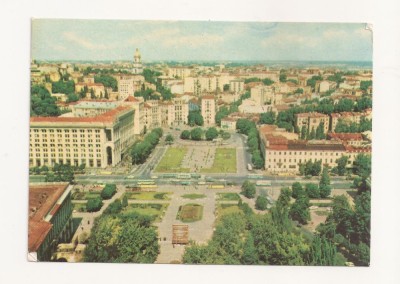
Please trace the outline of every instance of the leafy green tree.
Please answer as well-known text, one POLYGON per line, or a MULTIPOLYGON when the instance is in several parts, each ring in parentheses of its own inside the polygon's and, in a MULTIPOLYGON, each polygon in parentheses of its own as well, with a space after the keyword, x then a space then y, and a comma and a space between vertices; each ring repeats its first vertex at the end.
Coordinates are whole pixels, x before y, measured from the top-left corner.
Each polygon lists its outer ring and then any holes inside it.
POLYGON ((322 140, 320 139, 325 139, 324 128, 324 123, 320 122, 320 123, 316 130, 316 139, 322 140))
POLYGON ((100 197, 95 197, 97 198, 92 198, 88 199, 88 200, 86 204, 86 211, 89 212, 96 212, 100 210, 103 204, 103 202, 100 197))
POLYGON ((117 214, 121 212, 123 207, 121 202, 120 199, 116 199, 110 204, 104 212, 104 214, 117 214))
POLYGON ((355 111, 360 112, 365 110, 366 109, 372 108, 372 98, 369 96, 364 96, 356 101, 355 111))
POLYGON ((248 233, 248 234, 245 244, 244 242, 243 255, 241 261, 242 264, 249 264, 247 265, 256 264, 258 262, 256 249, 254 245, 254 241, 253 237, 251 233, 248 233))
POLYGON ((333 75, 327 77, 329 78, 326 78, 330 81, 336 82, 337 84, 338 85, 343 82, 344 82, 344 78, 342 78, 343 74, 342 72, 337 72, 333 75))
POLYGON ((208 128, 205 134, 206 140, 209 140, 210 141, 218 137, 218 132, 216 128, 214 127, 210 127, 212 128, 208 128))
POLYGON ((94 76, 94 79, 95 83, 99 83, 103 84, 105 88, 112 88, 112 89, 114 92, 118 90, 118 83, 116 79, 109 75, 102 74, 94 76))
POLYGON ((149 221, 139 215, 126 216, 116 215, 104 215, 95 221, 87 246, 84 252, 84 260, 87 262, 103 262, 126 263, 153 263, 156 259, 159 251, 159 247, 157 239, 157 233, 154 227, 150 226, 149 221))
POLYGON ((200 127, 196 127, 198 128, 195 128, 190 131, 190 135, 192 140, 198 141, 202 140, 203 132, 203 131, 200 127))
POLYGON ((255 207, 258 210, 266 210, 268 205, 268 199, 264 196, 258 196, 256 200, 255 207))
POLYGON ((289 206, 291 198, 292 192, 291 194, 291 190, 287 187, 284 188, 283 187, 278 198, 277 202, 278 206, 282 207, 286 207, 289 206))
POLYGON ((297 221, 301 224, 307 224, 307 223, 310 219, 309 205, 309 201, 308 197, 304 194, 301 194, 291 206, 290 209, 289 214, 292 220, 297 221))
POLYGON ((190 132, 189 130, 186 130, 182 131, 182 132, 180 136, 180 138, 185 140, 190 139, 190 132))
POLYGON ((269 86, 273 84, 274 83, 276 83, 274 81, 268 78, 266 78, 262 80, 263 84, 269 86))
POLYGON ((91 88, 90 91, 90 98, 92 99, 96 99, 96 96, 93 88, 91 88))
POLYGON ((370 176, 371 174, 371 156, 363 154, 358 154, 360 155, 357 155, 355 160, 353 170, 355 174, 363 178, 366 178, 370 176))
POLYGON ((316 139, 316 132, 314 128, 315 127, 313 127, 308 136, 308 140, 312 140, 316 139))
POLYGON ((111 198, 116 192, 116 185, 114 184, 106 184, 102 191, 101 192, 101 198, 104 200, 111 199, 111 198))
POLYGON ((267 111, 269 112, 263 113, 260 116, 260 123, 263 124, 271 124, 271 125, 275 123, 275 121, 276 117, 275 112, 271 111, 267 111))
POLYGON ((68 95, 67 102, 67 103, 74 102, 78 101, 79 100, 79 96, 73 93, 71 93, 68 95))
POLYGON ((122 204, 121 204, 123 208, 126 208, 128 205, 128 199, 126 193, 123 197, 122 202, 122 204))
POLYGON ((188 124, 191 126, 196 126, 194 125, 201 126, 204 124, 204 120, 200 112, 201 111, 195 110, 197 111, 189 111, 188 120, 188 124))
POLYGON ((301 129, 301 134, 300 136, 302 140, 305 140, 307 137, 307 128, 304 124, 301 129))
POLYGON ((62 113, 56 104, 56 98, 52 97, 49 92, 44 86, 40 85, 31 85, 30 110, 30 116, 58 116, 62 113))
POLYGON ((242 184, 241 190, 242 188, 241 194, 248 198, 254 198, 256 193, 256 188, 255 184, 247 180, 242 184))
POLYGON ((225 107, 221 107, 217 112, 215 116, 215 121, 218 126, 222 125, 221 124, 221 120, 227 116, 231 113, 229 108, 228 110, 228 108, 224 106, 225 107))
POLYGON ((307 194, 309 198, 320 198, 320 192, 317 184, 307 183, 305 187, 306 191, 307 194))
POLYGON ((281 73, 279 77, 279 81, 282 82, 286 82, 287 80, 287 75, 285 73, 281 73))
POLYGON ((58 93, 67 94, 74 93, 75 89, 75 84, 73 80, 72 80, 65 82, 62 80, 60 80, 60 81, 52 83, 52 93, 58 93))
POLYGON ((337 112, 349 112, 353 111, 354 107, 354 103, 353 100, 344 98, 346 99, 340 99, 337 104, 334 105, 334 111, 337 112))
POLYGON ((224 92, 229 91, 230 87, 230 85, 228 84, 224 84, 223 86, 223 90, 224 92))
POLYGON ((360 89, 364 91, 367 91, 368 88, 372 86, 372 81, 370 80, 368 81, 361 81, 360 84, 360 89))
POLYGON ((318 81, 322 81, 323 79, 322 77, 318 75, 319 76, 312 76, 312 78, 308 79, 307 82, 307 86, 311 86, 312 89, 315 89, 316 82, 318 81))
POLYGON ((311 265, 324 266, 331 266, 336 265, 336 248, 334 244, 330 241, 324 237, 320 237, 319 235, 315 235, 312 242, 310 252, 311 265))
POLYGON ((348 161, 349 157, 347 156, 342 156, 342 157, 336 160, 337 166, 337 171, 339 176, 344 176, 346 173, 346 168, 348 161))
POLYGON ((324 167, 322 173, 319 184, 320 188, 322 187, 329 186, 330 184, 330 178, 329 174, 328 169, 327 167, 324 167))
POLYGON ((293 198, 297 198, 301 195, 305 193, 304 192, 302 185, 298 182, 296 182, 292 184, 292 196, 293 198))
POLYGON ((255 168, 258 169, 262 169, 264 166, 264 161, 261 155, 259 150, 257 148, 252 154, 252 162, 255 168))
POLYGON ((174 140, 174 137, 170 134, 168 134, 165 139, 165 142, 168 144, 172 144, 174 140))

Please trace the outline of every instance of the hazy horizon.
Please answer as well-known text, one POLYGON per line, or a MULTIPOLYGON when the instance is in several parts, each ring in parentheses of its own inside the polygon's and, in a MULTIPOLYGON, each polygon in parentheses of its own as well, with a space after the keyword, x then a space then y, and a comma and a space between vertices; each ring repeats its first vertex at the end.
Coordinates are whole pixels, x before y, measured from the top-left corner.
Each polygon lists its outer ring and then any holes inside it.
POLYGON ((166 61, 210 61, 214 62, 273 61, 347 61, 372 62, 372 33, 367 29, 365 24, 343 23, 278 23, 256 22, 224 22, 156 21, 96 20, 73 20, 33 19, 32 24, 32 44, 31 55, 33 59, 44 61, 125 61, 132 60, 136 48, 140 49, 143 62, 166 61))

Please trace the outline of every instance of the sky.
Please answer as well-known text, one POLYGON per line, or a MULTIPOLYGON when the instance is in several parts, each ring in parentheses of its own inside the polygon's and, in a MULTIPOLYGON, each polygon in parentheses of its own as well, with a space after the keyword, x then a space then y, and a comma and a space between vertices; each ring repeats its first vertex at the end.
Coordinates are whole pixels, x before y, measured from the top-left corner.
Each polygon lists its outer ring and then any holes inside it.
POLYGON ((115 20, 79 20, 33 19, 32 24, 32 46, 31 53, 32 59, 47 60, 132 60, 135 49, 139 47, 143 62, 160 61, 256 61, 281 60, 304 61, 372 61, 372 32, 366 28, 366 23, 292 23, 246 22, 226 22, 206 21, 202 22, 178 21, 137 21, 115 20))

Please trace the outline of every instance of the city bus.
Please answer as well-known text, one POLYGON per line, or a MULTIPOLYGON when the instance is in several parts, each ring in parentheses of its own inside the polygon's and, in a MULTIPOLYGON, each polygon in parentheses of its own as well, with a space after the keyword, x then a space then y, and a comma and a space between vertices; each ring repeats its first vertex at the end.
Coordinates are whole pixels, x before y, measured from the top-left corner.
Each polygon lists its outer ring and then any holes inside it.
POLYGON ((154 185, 155 183, 155 181, 153 180, 138 180, 137 185, 154 185))
POLYGON ((261 174, 250 174, 246 176, 248 177, 246 178, 251 179, 263 179, 263 175, 261 174))
POLYGON ((177 175, 177 178, 180 179, 190 179, 191 178, 191 174, 181 173, 177 175))
POLYGON ((271 181, 267 180, 259 180, 257 181, 256 182, 256 186, 269 186, 271 185, 271 181))

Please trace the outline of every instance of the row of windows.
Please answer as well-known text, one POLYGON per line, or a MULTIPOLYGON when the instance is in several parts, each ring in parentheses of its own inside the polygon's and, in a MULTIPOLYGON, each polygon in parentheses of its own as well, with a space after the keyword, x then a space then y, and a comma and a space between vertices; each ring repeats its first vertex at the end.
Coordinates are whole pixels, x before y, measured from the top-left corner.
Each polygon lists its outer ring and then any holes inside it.
MULTIPOLYGON (((80 144, 79 146, 83 148, 100 148, 101 146, 101 144, 87 144, 89 145, 84 144, 80 144)), ((42 147, 43 148, 47 148, 48 146, 48 144, 40 144, 36 143, 34 145, 36 149, 36 151, 40 151, 42 147)), ((64 144, 66 145, 61 144, 57 144, 57 147, 58 149, 67 148, 67 149, 71 147, 71 144, 64 144)), ((55 144, 50 144, 50 148, 55 148, 56 146, 55 144)), ((78 146, 78 144, 72 144, 73 147, 75 148, 79 147, 78 146)), ((34 144, 30 144, 31 149, 32 147, 32 145, 34 144)))
MULTIPOLYGON (((273 160, 273 162, 286 162, 287 160, 287 159, 270 159, 267 161, 272 162, 272 161, 273 160)), ((302 162, 306 162, 310 159, 298 159, 299 164, 300 163, 302 162)), ((293 159, 293 162, 296 163, 297 163, 297 159, 293 159)), ((324 163, 328 163, 328 159, 325 159, 324 163)), ((288 161, 288 162, 292 162, 292 159, 288 159, 288 161)), ((333 159, 330 159, 330 163, 333 163, 333 159)), ((318 160, 316 159, 314 159, 314 162, 318 160)))
MULTIPOLYGON (((78 159, 74 159, 73 162, 74 165, 77 166, 81 163, 82 164, 86 164, 90 167, 94 167, 94 161, 93 159, 89 159, 88 161, 88 165, 86 159, 81 159, 80 163, 78 159)), ((51 159, 50 162, 51 162, 50 165, 53 165, 57 163, 60 164, 71 164, 71 159, 61 159, 57 160, 55 159, 51 159)), ((43 163, 42 165, 41 159, 35 159, 35 165, 38 166, 45 165, 49 165, 49 160, 47 159, 43 159, 43 163)), ((96 167, 101 167, 101 159, 96 159, 96 167)), ((34 160, 32 159, 30 159, 30 165, 34 165, 34 160)))
MULTIPOLYGON (((72 139, 73 144, 74 143, 86 143, 86 139, 80 139, 78 142, 78 139, 72 139)), ((42 142, 46 143, 49 141, 46 139, 34 139, 34 142, 42 142)), ((71 141, 70 139, 65 139, 64 143, 70 143, 71 141)), ((57 139, 58 144, 59 143, 63 143, 63 140, 61 139, 57 139)), ((93 143, 93 139, 88 139, 88 143, 93 143)), ((100 143, 101 142, 100 139, 96 139, 95 141, 96 143, 100 143)), ((52 142, 55 143, 55 139, 50 139, 49 142, 52 143, 52 142)))
MULTIPOLYGON (((318 156, 318 152, 295 152, 285 152, 279 151, 280 152, 271 151, 273 152, 268 152, 267 155, 284 155, 289 154, 287 155, 292 155, 292 154, 293 153, 293 155, 303 155, 303 154, 304 153, 304 155, 309 155, 311 156, 313 155, 318 156)), ((319 152, 320 157, 321 156, 325 153, 325 156, 334 156, 335 153, 335 157, 336 156, 339 156, 339 154, 337 151, 336 153, 331 152, 319 152)), ((343 153, 340 154, 343 155, 343 153)))
MULTIPOLYGON (((42 149, 38 148, 40 149, 32 150, 30 151, 40 153, 41 151, 44 152, 49 152, 47 148, 43 149, 42 149)), ((50 152, 58 152, 62 153, 64 150, 63 148, 56 149, 52 148, 51 147, 50 152)), ((72 150, 72 152, 78 152, 85 153, 86 151, 86 149, 80 149, 80 150, 75 148, 75 149, 72 150)), ((65 153, 66 151, 67 153, 71 152, 71 149, 65 149, 65 153)), ((88 152, 94 152, 94 150, 90 148, 89 150, 88 148, 88 152)), ((101 152, 101 149, 96 149, 96 152, 99 153, 101 152)))
MULTIPOLYGON (((73 157, 81 157, 83 158, 88 157, 92 157, 97 156, 95 157, 101 158, 101 154, 89 154, 87 155, 84 153, 79 154, 81 155, 77 154, 73 154, 73 157)), ((33 156, 37 157, 41 157, 42 155, 40 153, 36 153, 34 156, 31 152, 30 155, 30 157, 34 157, 33 156)), ((44 152, 43 157, 49 157, 49 154, 44 152)), ((52 157, 56 157, 57 155, 55 153, 51 153, 50 156, 52 157)), ((63 153, 58 153, 58 158, 59 157, 63 157, 64 155, 63 153)), ((71 157, 71 155, 72 154, 69 153, 65 154, 66 157, 71 157)))
MULTIPOLYGON (((30 129, 30 131, 37 133, 41 132, 42 133, 55 133, 53 132, 62 133, 79 133, 92 133, 93 131, 92 129, 80 129, 79 131, 76 129, 39 129, 41 130, 34 128, 36 129, 30 129)), ((94 130, 95 133, 100 133, 100 130, 96 129, 97 130, 94 130)))

